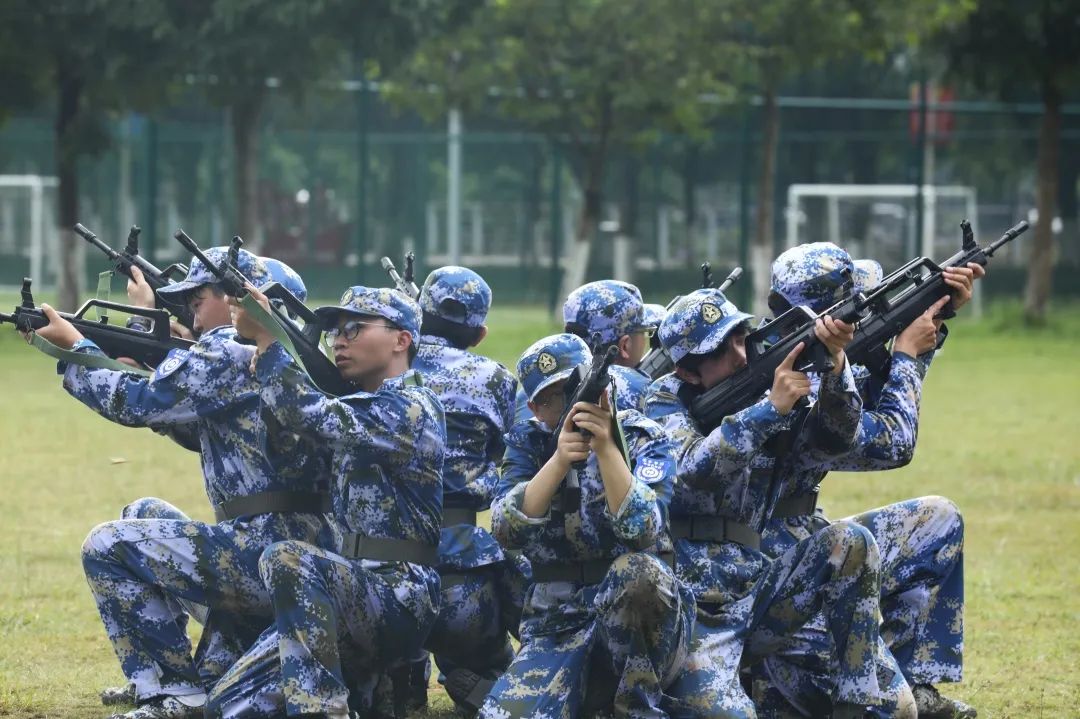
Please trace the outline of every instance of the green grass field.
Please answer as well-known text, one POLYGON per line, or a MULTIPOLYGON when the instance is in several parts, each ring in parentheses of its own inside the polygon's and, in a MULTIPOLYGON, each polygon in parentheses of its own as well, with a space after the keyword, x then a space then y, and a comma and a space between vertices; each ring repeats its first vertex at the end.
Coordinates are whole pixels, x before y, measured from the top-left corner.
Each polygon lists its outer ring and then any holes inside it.
MULTIPOLYGON (((1080 715, 1080 633, 1080 520, 1080 375, 1076 372, 1080 338, 1080 307, 1056 312, 1048 328, 1037 331, 1020 330, 1017 311, 1001 308, 980 323, 956 322, 945 353, 935 361, 925 389, 919 447, 912 465, 890 473, 831 476, 824 486, 825 505, 835 517, 911 496, 940 493, 958 502, 966 518, 966 681, 949 692, 973 703, 987 717, 1059 717, 1080 715)), ((210 520, 196 456, 145 430, 124 429, 97 418, 63 392, 52 362, 24 344, 9 327, 0 328, 0 434, 4 439, 0 477, 0 717, 101 717, 109 714, 96 700, 99 688, 123 681, 83 578, 79 557, 81 541, 95 524, 116 517, 121 506, 135 498, 150 495, 165 498, 199 519, 210 520)), ((490 338, 482 349, 509 366, 529 343, 554 327, 545 314, 533 308, 504 308, 493 313, 490 338)), ((445 694, 433 692, 433 714, 448 715, 445 694)), ((14 304, 3 296, 0 309, 14 304)))

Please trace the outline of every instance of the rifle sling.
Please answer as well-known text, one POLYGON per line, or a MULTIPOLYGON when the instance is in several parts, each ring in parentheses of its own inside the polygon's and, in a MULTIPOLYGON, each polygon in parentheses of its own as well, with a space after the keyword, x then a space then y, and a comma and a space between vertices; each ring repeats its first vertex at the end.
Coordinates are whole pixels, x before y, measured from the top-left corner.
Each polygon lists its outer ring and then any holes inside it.
POLYGON ((686 517, 675 518, 671 519, 671 535, 673 539, 688 539, 693 541, 734 542, 756 550, 760 550, 761 538, 759 533, 749 526, 729 519, 725 517, 709 515, 690 515, 686 517))
POLYGON ((328 513, 332 509, 329 495, 316 492, 290 491, 268 491, 231 499, 214 508, 216 520, 221 522, 245 516, 274 513, 302 512, 307 513, 328 513))
POLYGON ((42 352, 62 362, 92 369, 104 369, 127 372, 149 377, 152 373, 146 369, 133 367, 103 355, 76 352, 69 350, 65 350, 53 344, 36 333, 31 334, 30 344, 42 352))
POLYGON ((357 533, 344 533, 341 554, 347 558, 389 562, 405 562, 433 567, 438 565, 438 547, 413 540, 372 537, 357 533))

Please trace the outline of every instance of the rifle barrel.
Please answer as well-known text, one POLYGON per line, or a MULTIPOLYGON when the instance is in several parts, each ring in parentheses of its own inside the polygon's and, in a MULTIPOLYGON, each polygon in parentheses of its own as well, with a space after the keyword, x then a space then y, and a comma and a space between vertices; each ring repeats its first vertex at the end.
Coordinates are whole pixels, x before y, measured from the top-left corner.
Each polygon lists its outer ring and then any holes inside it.
POLYGON ((114 261, 119 258, 119 253, 114 250, 97 237, 98 236, 79 222, 73 227, 73 231, 84 239, 92 244, 105 254, 110 260, 114 261))
POLYGON ((1022 220, 1005 232, 1002 237, 991 244, 985 251, 985 255, 992 256, 995 251, 1005 244, 1011 241, 1028 230, 1031 227, 1027 221, 1022 220))
POLYGON ((743 272, 742 267, 736 266, 729 274, 721 284, 719 288, 721 292, 724 292, 739 280, 743 272))

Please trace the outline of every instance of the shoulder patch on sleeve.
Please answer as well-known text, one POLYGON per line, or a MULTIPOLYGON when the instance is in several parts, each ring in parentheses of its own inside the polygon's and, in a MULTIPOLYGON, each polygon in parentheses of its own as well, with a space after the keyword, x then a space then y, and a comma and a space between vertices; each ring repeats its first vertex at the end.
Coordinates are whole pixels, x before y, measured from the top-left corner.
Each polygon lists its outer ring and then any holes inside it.
POLYGON ((179 368, 185 364, 190 356, 190 351, 186 350, 172 350, 156 369, 152 377, 153 380, 165 378, 176 372, 179 368))
POLYGON ((634 471, 634 475, 641 480, 648 484, 654 483, 663 477, 663 466, 661 463, 648 458, 643 458, 637 462, 634 471))

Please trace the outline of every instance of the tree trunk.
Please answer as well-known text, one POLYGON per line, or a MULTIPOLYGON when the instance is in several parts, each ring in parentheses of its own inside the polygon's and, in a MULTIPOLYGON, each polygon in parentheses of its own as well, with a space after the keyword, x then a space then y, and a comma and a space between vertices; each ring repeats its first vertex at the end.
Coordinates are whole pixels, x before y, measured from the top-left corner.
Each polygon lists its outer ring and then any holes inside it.
POLYGON ((634 268, 636 252, 638 224, 640 208, 639 176, 640 172, 640 162, 633 154, 633 149, 627 149, 623 172, 623 201, 619 221, 619 231, 616 241, 613 278, 632 283, 635 277, 634 268))
POLYGON ((236 205, 235 228, 234 233, 244 238, 248 250, 255 252, 262 246, 258 212, 258 178, 259 120, 262 108, 263 97, 261 93, 238 101, 230 107, 231 126, 234 152, 235 179, 234 196, 236 205))
POLYGON ((575 289, 584 283, 587 271, 592 239, 595 233, 599 222, 603 197, 601 184, 604 162, 602 157, 597 158, 603 151, 599 149, 589 161, 585 181, 583 206, 575 231, 575 240, 569 252, 568 263, 564 273, 561 294, 563 300, 575 289))
POLYGON ((1025 295, 1025 316, 1029 323, 1041 324, 1045 322, 1046 307, 1050 296, 1054 256, 1052 227, 1058 190, 1058 154, 1060 147, 1061 123, 1061 94, 1051 78, 1044 82, 1043 98, 1044 108, 1038 139, 1038 154, 1037 205, 1038 219, 1034 232, 1025 295))
POLYGON ((766 301, 770 285, 771 275, 770 270, 773 252, 773 203, 779 123, 780 119, 775 87, 771 84, 766 87, 764 98, 764 123, 762 131, 762 152, 757 205, 755 215, 755 234, 750 257, 752 269, 753 285, 752 312, 757 315, 763 315, 767 312, 766 301))
POLYGON ((78 220, 78 141, 73 132, 79 111, 83 87, 82 79, 61 62, 58 67, 57 87, 59 94, 55 128, 55 163, 59 182, 58 197, 57 235, 60 239, 60 270, 58 300, 58 307, 65 311, 72 311, 78 307, 82 282, 81 243, 70 230, 78 220))

